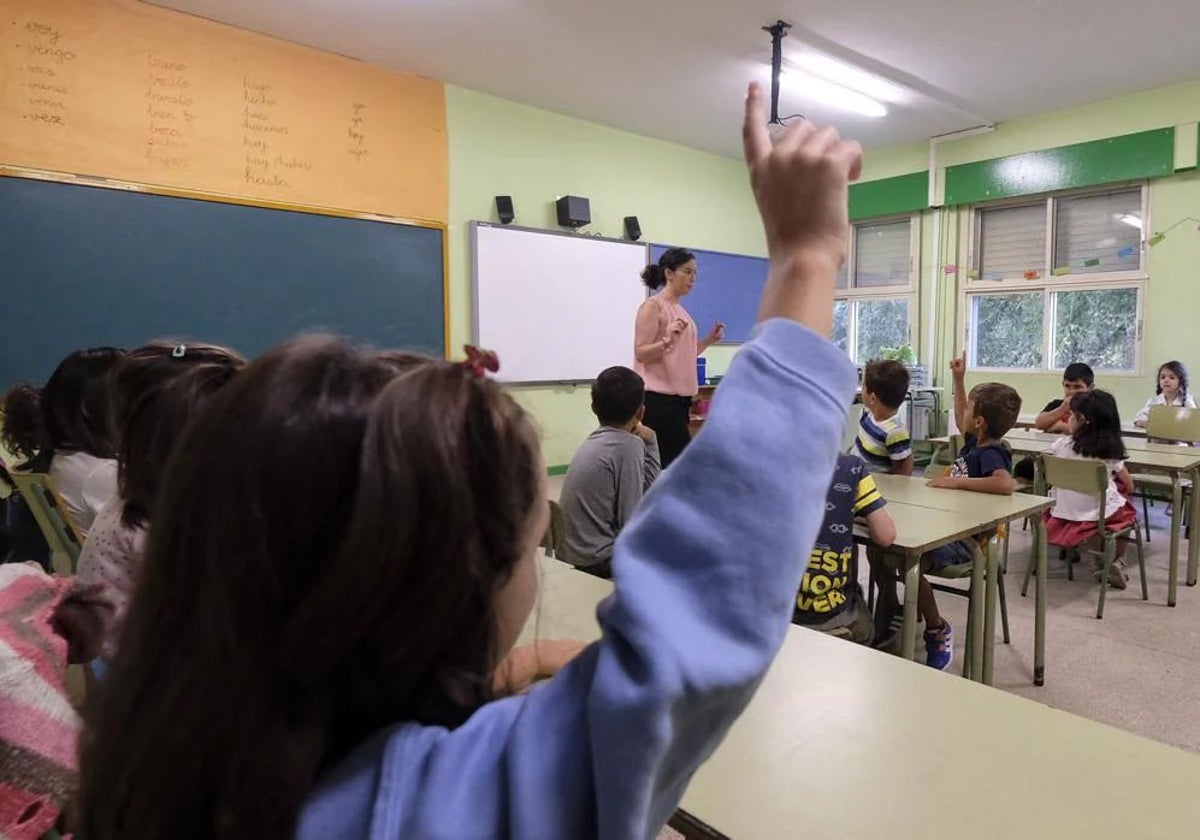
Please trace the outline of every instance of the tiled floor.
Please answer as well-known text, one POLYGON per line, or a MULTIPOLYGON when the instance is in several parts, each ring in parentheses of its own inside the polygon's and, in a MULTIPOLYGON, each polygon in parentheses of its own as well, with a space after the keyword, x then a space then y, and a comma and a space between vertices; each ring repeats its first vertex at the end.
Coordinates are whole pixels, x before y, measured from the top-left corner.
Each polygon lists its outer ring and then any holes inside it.
MULTIPOLYGON (((1168 522, 1162 504, 1151 509, 1152 541, 1145 548, 1150 600, 1142 602, 1132 546, 1129 553, 1131 581, 1127 590, 1109 592, 1103 621, 1094 618, 1098 589, 1084 561, 1073 582, 1066 580, 1065 566, 1052 550, 1049 568, 1047 625, 1046 684, 1038 688, 1032 682, 1034 598, 1020 598, 1020 583, 1031 556, 1031 535, 1016 528, 1012 539, 1007 585, 1012 644, 996 643, 995 684, 997 688, 1163 742, 1200 752, 1200 588, 1180 584, 1177 607, 1167 608, 1168 522)), ((956 629, 954 671, 961 667, 967 600, 939 594, 939 605, 956 629)), ((557 498, 562 478, 551 479, 551 496, 557 498)), ((1186 566, 1186 541, 1181 541, 1181 579, 1186 566)))

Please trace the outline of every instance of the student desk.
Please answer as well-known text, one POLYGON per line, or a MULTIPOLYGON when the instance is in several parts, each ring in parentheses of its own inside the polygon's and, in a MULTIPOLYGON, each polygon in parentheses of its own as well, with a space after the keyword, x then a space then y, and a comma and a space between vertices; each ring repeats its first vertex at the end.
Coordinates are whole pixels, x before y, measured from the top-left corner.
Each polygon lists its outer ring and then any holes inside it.
MULTIPOLYGON (((680 804, 687 814, 726 837, 748 840, 788 837, 871 839, 883 837, 969 837, 984 840, 1030 837, 1175 839, 1195 834, 1194 792, 1200 788, 1200 757, 1011 695, 901 662, 898 658, 798 627, 790 627, 778 657, 748 707, 710 759, 695 774, 680 804)), ((611 585, 552 560, 542 560, 543 586, 527 632, 538 625, 541 637, 599 638, 594 606, 611 591, 611 585)))
MULTIPOLYGON (((1019 415, 1014 428, 1023 429, 1036 430, 1035 423, 1038 413, 1024 413, 1019 415)), ((1122 422, 1121 427, 1121 432, 1123 436, 1137 437, 1146 438, 1146 428, 1136 426, 1131 422, 1122 422)))
MULTIPOLYGON (((1168 597, 1167 604, 1172 607, 1176 605, 1180 533, 1182 520, 1181 481, 1190 477, 1195 487, 1200 478, 1200 448, 1126 440, 1127 457, 1126 464, 1130 470, 1168 475, 1172 483, 1172 504, 1168 597)), ((1036 455, 1047 453, 1059 435, 1023 432, 1010 432, 1005 438, 1015 454, 1036 455)), ((1200 569, 1200 539, 1188 539, 1187 585, 1194 586, 1197 582, 1197 574, 1200 569)), ((1190 522, 1200 523, 1200 494, 1193 492, 1190 499, 1190 522)))
MULTIPOLYGON (((1052 504, 1046 497, 1020 493, 1004 496, 928 487, 924 478, 877 474, 874 478, 897 525, 897 544, 914 536, 902 522, 902 518, 914 517, 913 507, 937 512, 938 516, 963 515, 973 519, 974 529, 967 536, 993 529, 1001 525, 1033 516, 1035 523, 1034 560, 1038 584, 1036 596, 1034 655, 1034 683, 1044 685, 1046 564, 1047 552, 1039 514, 1052 504)), ((982 670, 971 670, 988 685, 992 682, 994 649, 993 643, 997 578, 998 566, 993 545, 987 556, 988 572, 984 604, 980 605, 972 598, 971 626, 979 628, 977 608, 983 606, 985 610, 982 632, 972 632, 973 649, 970 653, 974 663, 982 665, 982 670)), ((972 591, 976 593, 984 570, 981 564, 976 562, 971 581, 972 591)), ((927 515, 921 514, 914 524, 928 522, 927 515)), ((906 577, 906 623, 909 582, 906 577)), ((912 585, 917 585, 914 571, 912 585)))

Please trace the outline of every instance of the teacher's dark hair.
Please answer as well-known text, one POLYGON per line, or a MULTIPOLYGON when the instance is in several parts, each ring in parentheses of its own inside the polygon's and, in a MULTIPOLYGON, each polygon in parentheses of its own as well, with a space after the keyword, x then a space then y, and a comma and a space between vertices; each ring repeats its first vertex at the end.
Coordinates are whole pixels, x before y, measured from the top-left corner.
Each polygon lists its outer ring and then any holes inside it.
POLYGON ((646 286, 652 290, 658 290, 666 284, 666 271, 678 269, 685 264, 695 259, 695 254, 683 248, 671 248, 664 252, 656 264, 649 265, 642 273, 641 277, 646 286))

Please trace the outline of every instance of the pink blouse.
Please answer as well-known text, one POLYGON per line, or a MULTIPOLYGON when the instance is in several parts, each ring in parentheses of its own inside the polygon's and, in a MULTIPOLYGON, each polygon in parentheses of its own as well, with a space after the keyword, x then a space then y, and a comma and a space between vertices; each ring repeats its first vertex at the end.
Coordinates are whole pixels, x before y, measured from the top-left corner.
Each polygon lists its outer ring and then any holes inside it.
POLYGON ((664 356, 656 361, 644 364, 635 360, 634 369, 644 378, 646 390, 664 394, 683 396, 694 396, 698 390, 697 368, 698 340, 696 324, 687 311, 677 302, 667 301, 661 291, 647 300, 642 306, 657 308, 657 317, 653 325, 653 332, 635 327, 635 347, 660 341, 667 335, 671 324, 677 319, 683 319, 687 326, 664 356))

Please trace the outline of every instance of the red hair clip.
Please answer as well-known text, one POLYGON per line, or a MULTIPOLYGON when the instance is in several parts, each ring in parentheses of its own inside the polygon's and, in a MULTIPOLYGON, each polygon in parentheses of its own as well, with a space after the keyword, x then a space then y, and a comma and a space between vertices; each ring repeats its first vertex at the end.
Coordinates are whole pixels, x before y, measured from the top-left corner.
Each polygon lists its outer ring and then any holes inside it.
POLYGON ((470 345, 465 345, 464 350, 466 354, 466 359, 460 363, 464 367, 472 373, 476 378, 484 378, 487 372, 494 373, 498 372, 500 366, 497 354, 493 351, 480 349, 470 345))

